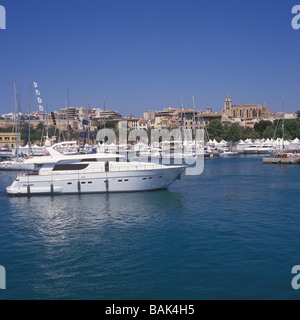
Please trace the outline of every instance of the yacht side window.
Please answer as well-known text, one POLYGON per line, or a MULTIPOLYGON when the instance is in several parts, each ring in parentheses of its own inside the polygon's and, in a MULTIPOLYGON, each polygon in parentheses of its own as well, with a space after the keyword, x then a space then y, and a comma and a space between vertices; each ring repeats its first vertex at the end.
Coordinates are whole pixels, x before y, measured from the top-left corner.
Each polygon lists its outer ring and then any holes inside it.
POLYGON ((56 164, 53 169, 53 171, 61 171, 78 170, 82 170, 88 167, 90 165, 88 164, 56 164))

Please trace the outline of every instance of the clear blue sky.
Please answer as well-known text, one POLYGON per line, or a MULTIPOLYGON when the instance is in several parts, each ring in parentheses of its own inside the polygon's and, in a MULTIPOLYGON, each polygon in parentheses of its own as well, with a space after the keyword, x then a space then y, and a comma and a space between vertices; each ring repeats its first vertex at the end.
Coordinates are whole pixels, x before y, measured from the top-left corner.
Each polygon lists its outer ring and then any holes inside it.
MULTIPOLYGON (((198 0, 34 0, 0 0, 0 4, 5 6, 7 14, 7 30, 0 30, 0 114, 13 111, 13 80, 21 91, 22 109, 27 111, 29 81, 31 74, 34 81, 38 82, 43 99, 48 102, 50 112, 66 105, 67 90, 70 89, 70 104, 76 106, 85 105, 85 94, 88 93, 91 105, 102 107, 105 100, 107 108, 116 109, 125 116, 131 114, 142 117, 143 111, 180 106, 179 94, 185 106, 190 106, 194 95, 197 110, 212 107, 220 113, 228 91, 234 104, 262 104, 266 102, 273 112, 280 111, 284 100, 287 113, 300 109, 300 32, 291 28, 292 7, 300 2, 285 0, 241 1, 227 0, 204 1, 198 0)), ((37 103, 32 107, 37 111, 37 103)))

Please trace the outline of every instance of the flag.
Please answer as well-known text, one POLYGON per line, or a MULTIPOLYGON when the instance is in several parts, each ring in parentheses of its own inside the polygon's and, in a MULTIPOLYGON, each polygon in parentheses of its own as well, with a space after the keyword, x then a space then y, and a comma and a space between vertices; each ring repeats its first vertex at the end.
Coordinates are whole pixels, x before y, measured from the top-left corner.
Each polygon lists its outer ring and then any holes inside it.
POLYGON ((38 87, 38 83, 34 82, 33 81, 34 88, 37 88, 38 87))
POLYGON ((44 109, 42 105, 39 105, 39 111, 42 112, 44 111, 44 109))
POLYGON ((39 90, 35 90, 37 96, 40 96, 40 91, 39 90))
POLYGON ((37 100, 39 104, 43 103, 42 99, 38 97, 37 100))

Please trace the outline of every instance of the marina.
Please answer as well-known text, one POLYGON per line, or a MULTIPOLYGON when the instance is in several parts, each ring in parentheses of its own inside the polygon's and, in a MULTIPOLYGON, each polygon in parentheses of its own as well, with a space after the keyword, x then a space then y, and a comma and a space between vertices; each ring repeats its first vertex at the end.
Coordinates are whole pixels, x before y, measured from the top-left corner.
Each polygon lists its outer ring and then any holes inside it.
POLYGON ((298 166, 265 166, 259 156, 241 155, 237 157, 217 158, 205 162, 204 173, 199 176, 184 176, 167 190, 150 192, 64 195, 57 197, 45 196, 24 198, 6 196, 6 187, 15 180, 15 173, 8 171, 0 171, 0 200, 2 205, 0 233, 2 262, 9 271, 7 290, 1 293, 4 299, 120 299, 276 299, 281 298, 298 299, 298 292, 291 289, 291 265, 297 264, 299 218, 300 207, 298 203, 300 183, 298 166))
POLYGON ((272 5, 266 2, 170 0, 160 1, 72 1, 45 0, 41 1, 5 1, 0 6, 0 181, 0 300, 97 300, 106 306, 97 310, 99 317, 124 316, 148 320, 156 316, 201 318, 204 310, 197 305, 197 300, 300 300, 299 231, 300 227, 300 112, 298 80, 300 41, 300 6, 283 0, 272 5))
POLYGON ((77 141, 66 141, 52 145, 48 139, 40 156, 22 157, 18 156, 1 162, 0 169, 4 171, 20 171, 12 185, 6 187, 7 194, 11 196, 57 195, 64 194, 78 194, 145 191, 167 189, 171 184, 180 179, 186 168, 191 164, 195 164, 200 159, 204 160, 219 157, 225 158, 236 157, 242 155, 263 156, 263 164, 300 164, 300 143, 295 141, 291 142, 278 139, 277 141, 259 141, 253 142, 248 140, 246 145, 242 140, 236 143, 222 141, 222 147, 215 142, 209 141, 205 146, 191 142, 183 141, 181 153, 170 148, 172 144, 159 143, 154 146, 139 143, 125 147, 114 144, 100 144, 83 149, 77 141), (282 150, 282 146, 290 144, 298 149, 288 151, 288 149, 282 150), (245 145, 244 149, 239 148, 239 145, 245 145))

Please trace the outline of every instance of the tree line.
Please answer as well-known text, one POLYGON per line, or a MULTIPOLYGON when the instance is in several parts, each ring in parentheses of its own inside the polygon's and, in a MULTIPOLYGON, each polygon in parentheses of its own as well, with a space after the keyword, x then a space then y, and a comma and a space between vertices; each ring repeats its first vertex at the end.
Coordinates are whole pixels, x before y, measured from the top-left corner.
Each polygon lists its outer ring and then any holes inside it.
MULTIPOLYGON (((212 120, 206 127, 209 139, 214 140, 214 139, 219 142, 223 140, 236 142, 240 140, 253 139, 273 139, 282 138, 283 134, 283 120, 276 120, 273 122, 266 120, 262 120, 256 123, 253 128, 240 126, 237 122, 230 125, 224 124, 217 120, 212 120)), ((284 136, 285 140, 292 140, 296 138, 300 138, 300 122, 299 118, 297 119, 292 119, 284 120, 284 136)))

